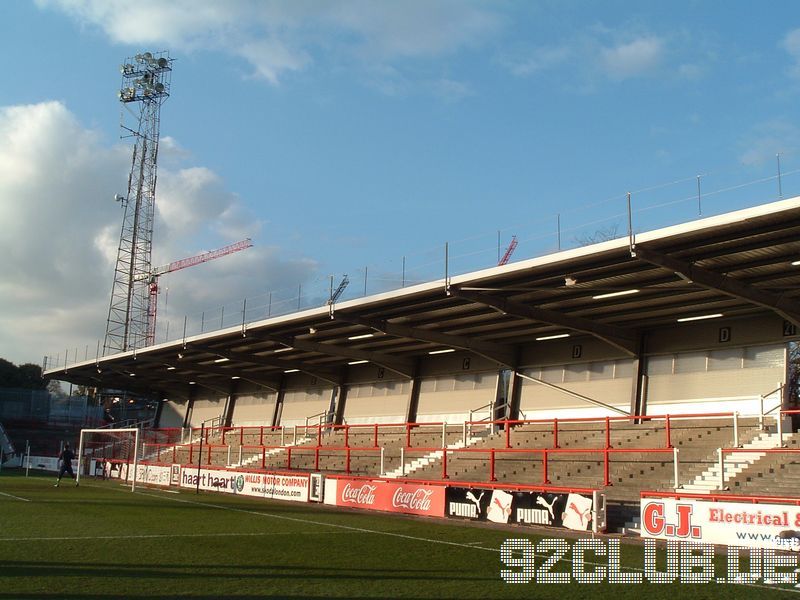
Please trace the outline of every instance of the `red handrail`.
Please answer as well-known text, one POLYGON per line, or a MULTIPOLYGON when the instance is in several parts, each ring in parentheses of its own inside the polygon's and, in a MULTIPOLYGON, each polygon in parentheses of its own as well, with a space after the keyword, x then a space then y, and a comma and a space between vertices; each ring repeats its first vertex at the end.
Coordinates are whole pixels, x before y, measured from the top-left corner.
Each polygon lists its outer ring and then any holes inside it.
MULTIPOLYGON (((609 486, 613 485, 610 480, 610 460, 609 455, 613 453, 658 453, 673 452, 673 449, 657 448, 551 448, 466 448, 451 449, 430 448, 413 448, 409 451, 433 453, 438 452, 449 453, 488 453, 490 462, 490 474, 489 481, 496 481, 495 470, 495 454, 500 453, 538 453, 542 454, 543 470, 542 484, 549 484, 547 460, 550 453, 576 454, 603 454, 604 468, 604 485, 609 486)), ((442 479, 447 479, 446 463, 443 459, 443 474, 442 479)))

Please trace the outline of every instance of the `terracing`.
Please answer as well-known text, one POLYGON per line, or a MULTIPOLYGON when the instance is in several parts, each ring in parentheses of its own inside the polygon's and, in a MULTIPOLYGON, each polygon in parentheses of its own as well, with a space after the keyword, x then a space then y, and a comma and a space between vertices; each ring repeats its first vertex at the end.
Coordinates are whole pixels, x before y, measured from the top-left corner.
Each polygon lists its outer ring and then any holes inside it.
MULTIPOLYGON (((687 485, 718 462, 718 449, 734 452, 737 447, 750 443, 764 430, 758 417, 740 417, 731 412, 711 415, 640 417, 466 423, 458 426, 439 423, 217 428, 203 431, 201 458, 200 429, 183 433, 184 443, 146 446, 144 459, 165 463, 197 464, 240 469, 316 472, 331 474, 469 483, 473 486, 496 484, 599 489, 607 495, 612 521, 617 511, 622 519, 637 510, 641 490, 669 491, 687 485)), ((756 476, 751 469, 729 481, 731 490, 764 494, 766 480, 782 480, 772 486, 786 494, 800 479, 800 455, 795 462, 767 453, 756 476)), ((793 435, 785 437, 788 443, 797 446, 798 440, 793 435)))

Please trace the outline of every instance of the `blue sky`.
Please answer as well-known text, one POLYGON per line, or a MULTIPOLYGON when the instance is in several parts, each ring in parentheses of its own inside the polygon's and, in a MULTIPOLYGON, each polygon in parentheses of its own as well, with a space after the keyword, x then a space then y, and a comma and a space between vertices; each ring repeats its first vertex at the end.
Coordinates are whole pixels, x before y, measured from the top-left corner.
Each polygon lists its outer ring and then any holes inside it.
POLYGON ((703 215, 777 199, 776 154, 780 152, 784 198, 800 189, 797 108, 800 91, 800 7, 794 2, 618 2, 294 1, 16 0, 0 4, 0 37, 5 59, 0 99, 0 245, 0 355, 15 362, 40 362, 45 354, 92 355, 104 331, 121 213, 111 199, 123 191, 130 162, 130 140, 120 140, 119 67, 126 57, 147 50, 169 50, 175 59, 172 96, 163 107, 154 260, 161 264, 250 236, 253 249, 163 278, 159 339, 189 316, 213 321, 247 297, 251 311, 266 309, 270 290, 277 311, 296 306, 299 285, 302 307, 324 300, 330 277, 351 276, 350 297, 363 293, 366 266, 368 293, 399 285, 405 256, 408 280, 432 279, 443 274, 444 241, 451 242, 452 270, 490 266, 512 235, 520 237, 515 260, 557 250, 556 219, 561 218, 561 247, 574 246, 599 231, 625 230, 625 191, 633 191, 635 229, 641 230, 697 218, 696 175, 701 174, 703 215))

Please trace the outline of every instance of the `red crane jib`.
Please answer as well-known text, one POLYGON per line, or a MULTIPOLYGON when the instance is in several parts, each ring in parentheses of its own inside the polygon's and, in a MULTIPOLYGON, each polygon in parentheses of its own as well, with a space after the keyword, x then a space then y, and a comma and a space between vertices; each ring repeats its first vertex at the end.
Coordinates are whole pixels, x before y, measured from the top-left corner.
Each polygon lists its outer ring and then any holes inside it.
POLYGON ((218 249, 202 253, 198 255, 178 260, 163 266, 158 267, 153 270, 152 275, 155 277, 168 273, 199 264, 246 249, 253 245, 249 237, 246 239, 218 249))
POLYGON ((248 248, 253 245, 250 238, 243 240, 216 250, 205 252, 195 256, 182 259, 154 269, 150 275, 148 314, 148 324, 146 340, 146 345, 153 345, 155 341, 158 297, 158 277, 162 275, 216 259, 248 248))
POLYGON ((517 237, 512 235, 512 240, 505 253, 498 263, 498 266, 502 266, 507 264, 511 256, 516 248, 518 244, 517 237))

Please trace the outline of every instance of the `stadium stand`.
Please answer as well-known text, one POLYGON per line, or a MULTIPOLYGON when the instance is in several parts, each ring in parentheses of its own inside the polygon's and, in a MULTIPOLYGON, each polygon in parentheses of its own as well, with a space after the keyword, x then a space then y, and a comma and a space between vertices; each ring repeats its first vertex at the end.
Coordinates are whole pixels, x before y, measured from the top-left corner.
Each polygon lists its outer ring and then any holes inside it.
POLYGON ((45 375, 85 385, 122 388, 133 386, 157 400, 159 429, 146 432, 142 458, 160 463, 376 477, 392 480, 439 481, 603 490, 609 502, 609 521, 621 523, 637 509, 642 490, 735 493, 795 493, 795 434, 800 349, 800 197, 624 237, 434 281, 175 340, 129 352, 50 369, 45 375))

